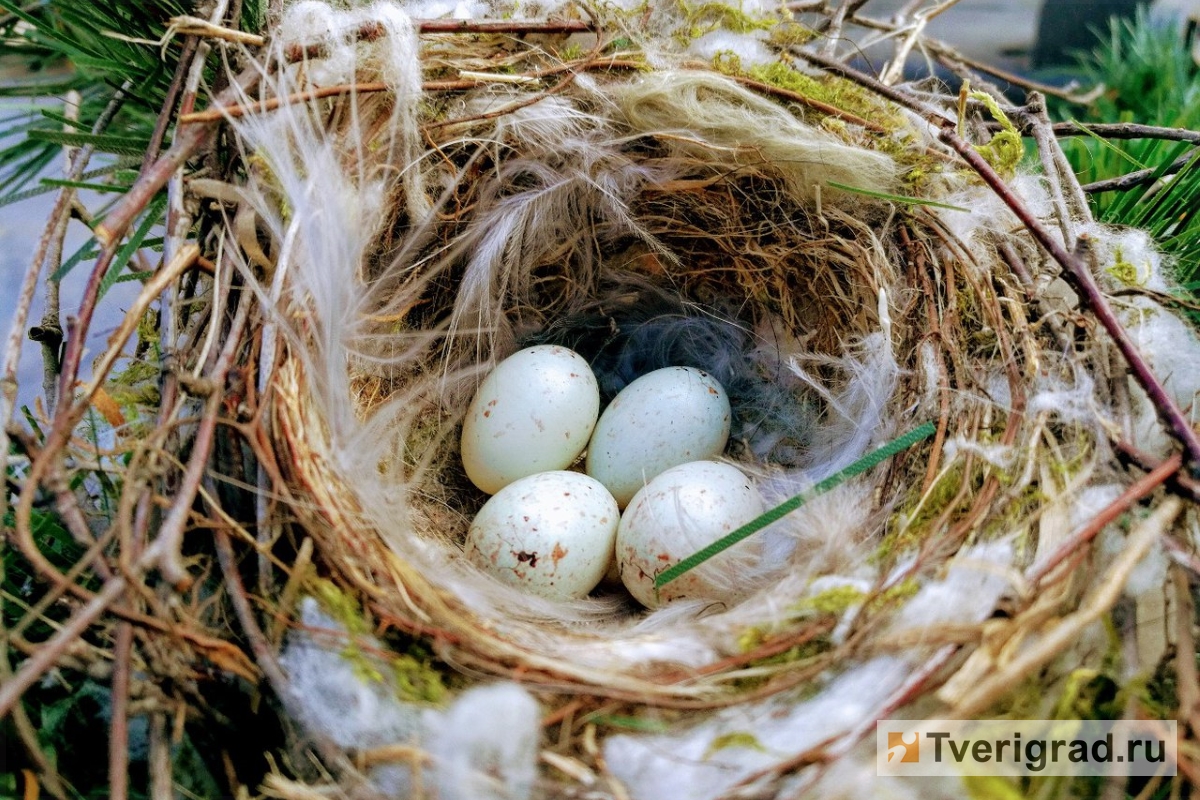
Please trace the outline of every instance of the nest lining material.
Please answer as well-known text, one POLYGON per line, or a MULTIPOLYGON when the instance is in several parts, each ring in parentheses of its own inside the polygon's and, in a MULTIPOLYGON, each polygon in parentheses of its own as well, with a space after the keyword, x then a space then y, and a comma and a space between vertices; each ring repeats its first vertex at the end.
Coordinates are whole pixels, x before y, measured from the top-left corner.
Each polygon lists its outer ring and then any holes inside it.
MULTIPOLYGON (((387 33, 363 44, 349 34, 366 16, 305 2, 292 8, 275 55, 297 45, 318 54, 264 75, 267 96, 286 97, 325 85, 385 83, 389 90, 298 102, 231 120, 251 168, 244 192, 259 218, 260 236, 241 240, 269 270, 246 269, 267 317, 258 376, 270 392, 287 512, 316 541, 323 567, 393 625, 431 637, 441 657, 458 668, 649 705, 753 708, 761 739, 784 743, 847 685, 873 685, 846 714, 876 714, 935 651, 941 630, 982 623, 1012 586, 1005 571, 1051 552, 1065 534, 1045 524, 1047 513, 1088 482, 1112 482, 1104 426, 1156 427, 1143 397, 1122 404, 1103 344, 1063 350, 1054 317, 1070 309, 1042 291, 1049 314, 1030 319, 1026 291, 1005 266, 1005 254, 1023 259, 1046 284, 1040 253, 1005 206, 969 176, 943 166, 947 155, 923 122, 890 108, 898 129, 875 133, 747 89, 734 78, 656 51, 652 70, 598 69, 595 53, 550 93, 504 79, 433 97, 420 88, 430 69, 491 66, 543 76, 559 66, 567 45, 489 40, 419 43, 409 17, 390 4, 368 10, 387 33), (727 581, 755 589, 734 605, 680 603, 646 614, 613 597, 560 604, 521 594, 476 571, 460 557, 461 536, 482 499, 467 486, 456 461, 455 427, 481 374, 516 347, 573 317, 611 308, 633 284, 680 297, 683 308, 715 308, 751 342, 744 354, 775 389, 814 411, 803 449, 786 465, 738 454, 769 502, 783 500, 921 421, 940 419, 946 445, 906 455, 811 502, 761 535, 768 559, 727 581), (846 658, 858 661, 809 712, 794 711, 772 733, 770 697, 808 682, 846 658), (915 192, 953 207, 899 206, 879 196, 915 192)), ((1012 188, 1069 238, 1086 227, 1101 258, 1116 234, 1067 216, 1034 178, 1016 178, 1012 188)), ((635 783, 655 773, 648 746, 616 738, 611 751, 635 783)), ((690 740, 696 756, 729 725, 717 717, 690 740)), ((1143 239, 1125 234, 1121 245, 1162 271, 1143 239)), ((1140 299, 1131 318, 1176 319, 1140 299)), ((1185 397, 1197 390, 1183 375, 1172 388, 1185 397)))

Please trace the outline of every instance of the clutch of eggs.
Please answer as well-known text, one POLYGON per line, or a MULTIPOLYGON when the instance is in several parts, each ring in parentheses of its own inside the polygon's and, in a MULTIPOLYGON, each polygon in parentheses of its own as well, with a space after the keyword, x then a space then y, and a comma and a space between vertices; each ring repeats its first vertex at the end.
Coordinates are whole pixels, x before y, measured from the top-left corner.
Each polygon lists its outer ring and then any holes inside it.
MULTIPOLYGON (((762 502, 743 474, 732 466, 704 460, 721 454, 728 439, 731 414, 728 397, 719 383, 704 371, 686 366, 658 369, 633 381, 599 414, 599 390, 593 373, 583 357, 562 346, 543 345, 522 350, 501 362, 482 383, 465 417, 460 452, 468 478, 491 497, 483 506, 467 532, 467 559, 502 581, 549 599, 574 599, 586 596, 615 564, 623 583, 640 603, 651 608, 680 597, 728 599, 729 592, 713 571, 733 564, 722 556, 654 592, 653 576, 760 514, 762 502), (565 471, 587 448, 586 475, 565 471)), ((753 547, 733 548, 743 558, 753 547)))

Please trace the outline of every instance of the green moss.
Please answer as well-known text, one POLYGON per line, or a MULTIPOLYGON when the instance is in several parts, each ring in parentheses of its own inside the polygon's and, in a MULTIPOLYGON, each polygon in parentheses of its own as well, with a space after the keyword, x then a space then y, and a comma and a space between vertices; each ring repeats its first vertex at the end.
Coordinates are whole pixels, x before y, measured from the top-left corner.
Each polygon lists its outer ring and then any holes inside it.
POLYGON ((558 54, 560 59, 568 62, 577 60, 581 58, 585 55, 584 49, 578 44, 572 43, 563 48, 558 54))
POLYGON ((750 732, 732 732, 715 737, 705 752, 703 758, 706 760, 720 751, 731 748, 749 749, 765 753, 769 750, 750 732))
POLYGON ((308 588, 317 598, 324 610, 348 631, 350 639, 340 652, 340 656, 347 661, 358 678, 367 683, 389 683, 394 689, 396 696, 407 702, 438 704, 444 701, 448 692, 444 675, 437 667, 435 659, 421 643, 413 642, 406 653, 366 652, 359 643, 357 638, 372 635, 371 624, 363 614, 356 599, 328 579, 313 578, 308 581, 308 588))
POLYGON ((988 143, 974 147, 1003 178, 1010 178, 1014 176, 1018 167, 1025 155, 1024 141, 1017 129, 1004 113, 994 98, 986 93, 977 91, 971 92, 968 85, 963 85, 966 97, 982 102, 992 117, 1001 124, 1002 129, 993 135, 988 143))
MULTIPOLYGON (((810 76, 782 62, 750 67, 745 73, 754 80, 799 94, 858 117, 881 125, 888 133, 874 135, 874 148, 892 157, 902 165, 919 167, 924 171, 930 170, 933 162, 922 149, 912 146, 915 136, 903 114, 894 106, 876 95, 849 81, 835 76, 810 76)), ((827 116, 823 121, 824 126, 843 138, 848 138, 846 122, 834 116, 827 116)))
POLYGON ((1114 254, 1114 261, 1105 271, 1126 286, 1142 286, 1150 276, 1152 271, 1149 264, 1136 265, 1126 259, 1122 248, 1118 246, 1114 254))
POLYGON ((770 64, 753 66, 747 73, 756 80, 810 97, 815 100, 832 103, 837 92, 825 86, 817 79, 801 72, 782 62, 774 62, 770 64))
POLYGON ((873 597, 868 603, 865 609, 868 613, 890 606, 898 604, 916 595, 920 588, 920 583, 915 579, 910 578, 899 582, 873 597))
MULTIPOLYGON (((747 666, 759 666, 789 664, 808 661, 829 651, 832 645, 827 636, 822 635, 790 648, 783 652, 762 658, 752 660, 747 666)), ((743 654, 749 653, 770 641, 772 633, 758 626, 746 630, 739 638, 738 647, 743 654)), ((760 686, 768 679, 763 677, 738 679, 735 683, 739 688, 752 689, 760 686)))
POLYGON ((1117 704, 1121 694, 1120 688, 1107 669, 1079 668, 1072 671, 1066 678, 1062 692, 1056 703, 1052 714, 1054 719, 1074 720, 1072 719, 1095 720, 1119 718, 1122 712, 1124 703, 1117 704))
MULTIPOLYGON (((1123 687, 1123 695, 1136 697, 1140 705, 1152 716, 1161 719, 1172 719, 1179 709, 1177 651, 1174 645, 1170 645, 1166 649, 1154 671, 1148 676, 1131 681, 1123 687)), ((1200 669, 1200 654, 1193 654, 1193 659, 1200 669)))
MULTIPOLYGON (((912 497, 907 504, 891 516, 888 530, 872 559, 881 563, 889 560, 895 555, 919 546, 927 532, 930 524, 944 512, 961 490, 964 477, 964 462, 958 460, 942 473, 925 495, 912 497)), ((982 477, 978 476, 972 479, 974 483, 982 483, 982 477)))
POLYGON ((967 796, 973 800, 1024 800, 1026 796, 1011 779, 1000 776, 964 775, 961 780, 963 788, 967 796))
POLYGON ((723 74, 733 76, 740 76, 745 74, 740 57, 731 50, 723 50, 718 52, 712 57, 711 64, 714 70, 723 74))
POLYGON ((428 658, 420 658, 411 654, 405 654, 394 659, 392 663, 392 672, 398 696, 407 701, 434 704, 440 704, 446 699, 447 689, 442 674, 428 658))
POLYGON ((873 613, 898 604, 911 597, 919 591, 920 583, 914 579, 906 579, 875 595, 870 595, 853 586, 836 586, 801 600, 789 608, 800 617, 819 616, 838 616, 856 605, 865 604, 863 609, 865 613, 873 613))
POLYGON ((804 25, 794 22, 783 22, 773 26, 768 35, 768 42, 777 48, 782 49, 801 46, 811 41, 817 36, 816 32, 804 25))
POLYGON ((156 312, 146 312, 138 322, 135 357, 127 360, 120 372, 114 373, 103 388, 117 404, 130 424, 128 432, 134 438, 139 437, 148 430, 152 417, 145 412, 149 409, 157 409, 160 399, 159 383, 161 356, 159 348, 159 332, 156 312))
POLYGON ((845 585, 832 587, 815 595, 804 598, 793 607, 798 613, 813 612, 819 615, 838 615, 850 608, 861 603, 866 596, 864 592, 852 586, 845 585))
POLYGON ((745 654, 750 652, 765 643, 771 634, 768 630, 758 626, 754 626, 745 630, 739 637, 737 643, 738 649, 740 653, 745 654))
POLYGON ((350 635, 368 635, 372 632, 369 622, 364 618, 357 600, 330 580, 319 578, 312 578, 308 587, 326 612, 345 628, 350 635))
POLYGON ((739 7, 711 0, 695 5, 680 0, 679 7, 686 21, 688 38, 695 39, 715 30, 726 30, 737 33, 748 33, 760 30, 770 30, 778 24, 776 20, 757 17, 746 13, 739 7))

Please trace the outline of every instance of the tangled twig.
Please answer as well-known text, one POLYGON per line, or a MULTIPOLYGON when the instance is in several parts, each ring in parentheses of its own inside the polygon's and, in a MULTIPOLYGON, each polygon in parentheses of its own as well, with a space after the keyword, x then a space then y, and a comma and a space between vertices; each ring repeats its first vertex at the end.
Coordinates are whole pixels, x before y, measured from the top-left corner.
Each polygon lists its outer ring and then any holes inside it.
POLYGON ((854 81, 924 116, 939 128, 938 138, 957 152, 1011 210, 1033 237, 1063 268, 1063 276, 1080 298, 1081 304, 1094 315, 1118 347, 1136 380, 1148 396, 1171 435, 1183 445, 1192 469, 1200 475, 1200 440, 1183 413, 1135 346, 1098 286, 1089 265, 1079 253, 1070 252, 1052 236, 981 154, 956 131, 956 122, 901 92, 835 60, 801 50, 800 55, 809 61, 833 73, 854 81))

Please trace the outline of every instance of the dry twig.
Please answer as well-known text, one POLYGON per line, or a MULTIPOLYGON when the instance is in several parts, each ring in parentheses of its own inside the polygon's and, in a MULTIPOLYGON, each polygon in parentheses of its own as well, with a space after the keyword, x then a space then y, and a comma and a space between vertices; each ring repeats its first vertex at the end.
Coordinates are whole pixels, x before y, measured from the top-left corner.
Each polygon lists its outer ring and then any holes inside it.
POLYGON ((1093 314, 1118 347, 1136 380, 1148 396, 1172 436, 1182 443, 1192 469, 1200 472, 1200 440, 1183 413, 1137 349, 1097 285, 1089 264, 1077 253, 1068 252, 1049 232, 1007 185, 987 160, 968 142, 957 134, 955 122, 905 94, 839 62, 800 50, 800 55, 812 63, 873 90, 885 97, 925 116, 929 122, 940 127, 938 138, 955 150, 1013 212, 1033 237, 1063 268, 1062 275, 1079 297, 1081 305, 1093 314))

